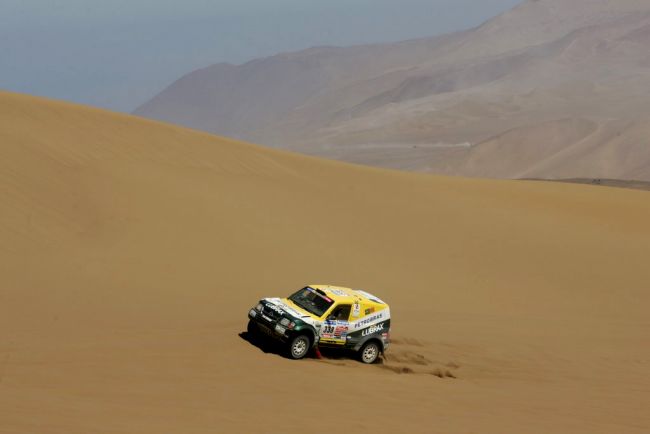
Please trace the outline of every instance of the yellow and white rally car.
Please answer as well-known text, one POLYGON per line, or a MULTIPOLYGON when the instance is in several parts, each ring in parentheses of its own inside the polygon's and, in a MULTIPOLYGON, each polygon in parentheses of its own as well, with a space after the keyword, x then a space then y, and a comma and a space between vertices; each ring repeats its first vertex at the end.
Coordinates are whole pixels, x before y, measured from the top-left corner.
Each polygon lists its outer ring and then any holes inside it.
POLYGON ((357 352, 361 361, 365 363, 374 363, 380 354, 386 351, 390 343, 390 313, 389 306, 379 298, 364 291, 328 285, 311 285, 303 288, 286 298, 265 298, 249 311, 248 334, 252 336, 265 335, 287 344, 288 356, 294 359, 300 359, 306 356, 311 348, 324 347, 345 349, 357 352))

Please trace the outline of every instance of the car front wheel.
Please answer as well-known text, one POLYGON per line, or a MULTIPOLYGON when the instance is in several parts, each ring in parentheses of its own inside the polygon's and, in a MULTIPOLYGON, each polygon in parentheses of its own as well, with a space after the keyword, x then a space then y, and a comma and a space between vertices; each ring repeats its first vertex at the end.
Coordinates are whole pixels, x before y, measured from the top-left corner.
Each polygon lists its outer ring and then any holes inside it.
POLYGON ((359 353, 361 361, 366 364, 370 364, 374 363, 377 359, 379 355, 380 351, 379 345, 376 342, 372 341, 363 345, 359 353))
POLYGON ((307 354, 310 348, 310 340, 307 336, 303 335, 296 335, 289 343, 289 356, 293 359, 300 359, 304 358, 307 354))

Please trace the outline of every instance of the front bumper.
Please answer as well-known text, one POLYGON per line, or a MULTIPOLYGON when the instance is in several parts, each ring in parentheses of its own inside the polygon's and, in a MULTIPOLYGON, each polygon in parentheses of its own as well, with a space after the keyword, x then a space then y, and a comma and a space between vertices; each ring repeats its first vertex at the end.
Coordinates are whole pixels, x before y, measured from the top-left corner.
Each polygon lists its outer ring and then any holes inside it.
POLYGON ((279 324, 277 321, 261 312, 254 309, 251 309, 248 314, 248 318, 254 322, 262 333, 274 339, 286 342, 289 337, 287 328, 279 324))

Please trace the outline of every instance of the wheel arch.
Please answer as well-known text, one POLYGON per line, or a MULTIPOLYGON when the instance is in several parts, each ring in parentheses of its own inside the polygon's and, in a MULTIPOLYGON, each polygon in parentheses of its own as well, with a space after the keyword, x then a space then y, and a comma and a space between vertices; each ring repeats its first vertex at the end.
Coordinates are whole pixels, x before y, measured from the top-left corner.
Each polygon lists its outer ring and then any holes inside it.
POLYGON ((372 341, 376 342, 379 348, 381 354, 383 355, 385 350, 384 346, 384 342, 377 336, 369 336, 368 338, 364 340, 359 342, 355 347, 354 349, 355 351, 359 351, 368 343, 372 341))
POLYGON ((316 343, 316 334, 315 330, 311 327, 310 326, 306 326, 304 327, 299 328, 301 329, 293 330, 291 335, 293 339, 293 337, 299 335, 305 335, 309 338, 311 346, 312 348, 316 343))

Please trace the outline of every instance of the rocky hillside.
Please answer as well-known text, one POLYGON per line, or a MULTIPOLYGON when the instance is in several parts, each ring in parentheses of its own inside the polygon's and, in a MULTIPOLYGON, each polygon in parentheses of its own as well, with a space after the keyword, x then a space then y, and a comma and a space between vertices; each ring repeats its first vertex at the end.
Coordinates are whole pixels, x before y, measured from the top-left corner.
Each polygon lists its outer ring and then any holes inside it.
POLYGON ((135 112, 140 115, 266 144, 365 164, 459 175, 497 177, 594 177, 650 180, 649 128, 650 106, 646 104, 650 79, 650 4, 646 1, 579 0, 570 2, 555 0, 530 0, 474 29, 463 32, 401 43, 340 48, 323 47, 256 60, 240 66, 220 64, 187 74, 135 112))

